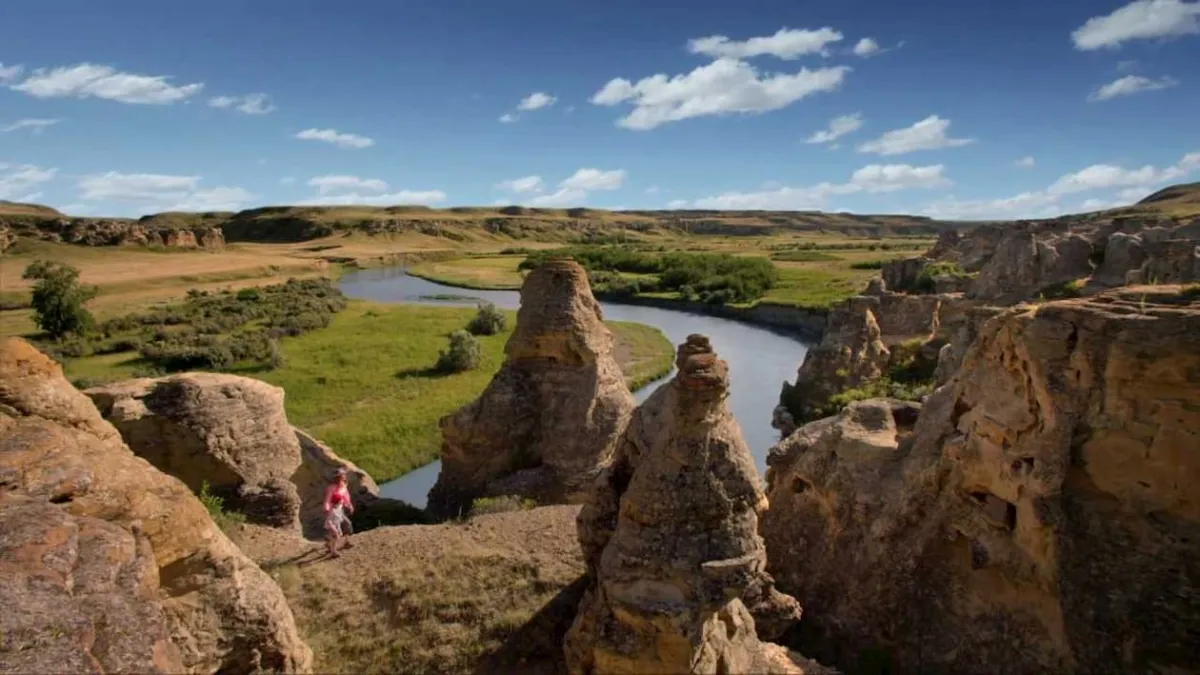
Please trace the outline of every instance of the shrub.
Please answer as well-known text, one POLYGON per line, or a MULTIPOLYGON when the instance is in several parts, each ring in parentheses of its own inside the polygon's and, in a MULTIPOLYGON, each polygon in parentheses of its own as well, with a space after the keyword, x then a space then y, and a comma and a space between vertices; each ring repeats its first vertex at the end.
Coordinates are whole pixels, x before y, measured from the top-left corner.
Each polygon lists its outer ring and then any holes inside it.
POLYGON ((437 371, 445 373, 453 373, 471 370, 479 367, 481 360, 481 348, 479 342, 471 334, 464 330, 457 330, 449 336, 449 350, 441 351, 435 367, 437 371))
POLYGON ((63 263, 38 260, 29 265, 23 273, 23 278, 36 280, 30 304, 34 311, 34 320, 37 326, 55 340, 68 335, 83 335, 94 328, 94 319, 83 305, 97 294, 96 288, 82 285, 79 281, 79 270, 63 263))
POLYGON ((956 262, 937 262, 927 265, 919 274, 913 285, 913 290, 922 293, 931 293, 936 290, 936 278, 947 276, 955 278, 970 278, 974 276, 964 271, 956 262))
POLYGON ((876 259, 874 260, 870 260, 855 262, 850 265, 850 268, 860 270, 878 270, 882 268, 885 261, 882 259, 876 259))
POLYGON ((245 515, 235 511, 227 511, 224 507, 224 499, 210 493, 208 483, 203 481, 198 497, 206 509, 213 522, 224 531, 229 532, 246 521, 245 515))
POLYGON ((483 497, 475 499, 472 503, 470 511, 471 516, 529 510, 536 507, 537 503, 533 500, 512 495, 505 495, 497 497, 483 497))
POLYGON ((478 313, 467 323, 467 331, 474 335, 495 335, 503 331, 506 326, 506 318, 496 307, 493 303, 487 302, 478 303, 478 313))

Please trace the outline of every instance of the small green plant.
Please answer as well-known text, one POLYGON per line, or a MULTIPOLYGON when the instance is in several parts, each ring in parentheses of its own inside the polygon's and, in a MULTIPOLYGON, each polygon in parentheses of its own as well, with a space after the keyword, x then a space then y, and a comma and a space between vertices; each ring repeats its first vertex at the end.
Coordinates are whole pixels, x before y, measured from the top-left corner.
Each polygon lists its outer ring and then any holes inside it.
POLYGON ((850 269, 863 270, 877 270, 882 269, 885 260, 881 259, 876 259, 874 260, 870 260, 855 262, 850 265, 850 269))
POLYGON ((974 275, 963 270, 955 261, 943 261, 927 265, 919 274, 913 284, 913 290, 922 293, 933 293, 936 289, 936 280, 940 277, 948 277, 956 279, 964 279, 973 278, 974 275))
POLYGON ((438 372, 449 373, 462 372, 478 368, 481 360, 481 347, 477 339, 465 330, 457 330, 450 335, 448 349, 440 352, 435 368, 438 372))
POLYGON ((495 335, 503 331, 506 327, 506 318, 496 307, 492 302, 480 302, 478 306, 478 310, 476 314, 467 325, 467 331, 474 335, 495 335))
POLYGON ((206 509, 211 519, 224 531, 228 532, 237 526, 243 524, 246 519, 244 514, 234 511, 227 511, 224 506, 224 498, 210 493, 208 482, 203 482, 198 497, 206 509))

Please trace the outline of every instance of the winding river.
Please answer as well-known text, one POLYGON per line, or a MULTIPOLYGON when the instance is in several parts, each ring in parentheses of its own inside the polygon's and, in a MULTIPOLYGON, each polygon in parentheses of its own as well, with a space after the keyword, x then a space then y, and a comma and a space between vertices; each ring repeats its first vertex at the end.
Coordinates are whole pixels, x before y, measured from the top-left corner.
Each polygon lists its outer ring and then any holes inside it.
MULTIPOLYGON (((637 322, 657 327, 677 346, 691 333, 708 335, 719 356, 729 363, 731 382, 729 405, 742 428, 760 472, 765 472, 766 453, 779 435, 770 425, 771 413, 778 400, 781 382, 792 379, 807 350, 807 345, 794 337, 750 324, 706 315, 676 310, 603 302, 604 319, 637 322)), ((515 309, 519 306, 519 293, 515 291, 485 291, 454 288, 407 275, 402 268, 380 268, 350 272, 341 278, 340 287, 348 297, 374 301, 469 306, 482 298, 502 308, 515 309)), ((381 496, 401 499, 419 507, 425 507, 428 492, 437 479, 441 462, 434 462, 381 486, 381 496)), ((635 392, 635 397, 640 403, 661 383, 662 379, 635 392)))

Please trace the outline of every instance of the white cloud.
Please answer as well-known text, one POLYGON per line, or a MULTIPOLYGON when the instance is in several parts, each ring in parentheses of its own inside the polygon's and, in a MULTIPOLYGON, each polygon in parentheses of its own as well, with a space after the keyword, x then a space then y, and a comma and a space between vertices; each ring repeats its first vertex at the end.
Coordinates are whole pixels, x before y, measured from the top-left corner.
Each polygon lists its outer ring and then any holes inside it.
POLYGON ((946 135, 951 122, 936 115, 932 115, 908 127, 887 131, 879 138, 859 145, 858 151, 890 155, 904 154, 915 151, 940 149, 964 146, 976 142, 971 138, 951 138, 946 135))
MULTIPOLYGON (((34 165, 16 165, 4 163, 0 163, 0 199, 14 199, 17 195, 22 194, 34 186, 53 180, 58 172, 57 168, 44 168, 34 165)), ((30 196, 26 195, 17 201, 29 201, 30 196)))
POLYGON ((620 188, 627 175, 625 170, 614 170, 606 171, 590 168, 582 168, 559 184, 560 188, 585 191, 602 190, 614 190, 620 188))
POLYGON ((906 165, 887 165, 871 164, 856 170, 847 182, 838 184, 825 182, 814 185, 797 187, 767 185, 761 190, 753 192, 728 192, 690 202, 673 202, 675 208, 725 209, 806 210, 819 209, 827 205, 831 197, 861 193, 882 193, 910 189, 930 189, 950 186, 951 182, 944 175, 944 165, 917 167, 906 165))
POLYGON ((1124 42, 1141 39, 1168 38, 1200 33, 1200 2, 1184 2, 1180 0, 1136 0, 1107 15, 1092 17, 1071 34, 1076 48, 1080 50, 1090 50, 1119 47, 1124 42))
POLYGON ((528 203, 533 206, 546 207, 561 207, 574 205, 582 203, 587 197, 588 193, 583 190, 561 187, 553 193, 535 197, 528 203))
POLYGON ((1140 92, 1166 89, 1179 85, 1178 81, 1173 78, 1165 76, 1158 79, 1153 79, 1138 75, 1127 75, 1112 82, 1102 86, 1087 98, 1091 101, 1102 101, 1111 99, 1115 97, 1131 95, 1140 92))
POLYGON ((352 148, 359 149, 373 146, 376 142, 371 138, 350 133, 342 133, 332 129, 322 129, 310 128, 295 134, 294 138, 306 140, 315 140, 330 143, 343 148, 352 148))
POLYGON ((644 192, 648 195, 658 194, 660 191, 660 187, 653 185, 646 188, 644 192))
POLYGON ((642 79, 635 84, 621 78, 612 79, 590 99, 594 104, 612 106, 626 101, 635 107, 631 113, 617 122, 619 126, 636 130, 649 130, 666 123, 700 116, 759 113, 780 109, 815 93, 832 91, 840 86, 850 68, 845 66, 822 68, 811 70, 805 68, 796 73, 760 75, 752 65, 730 58, 722 58, 687 73, 668 78, 666 74, 658 74, 642 79))
POLYGON ((170 104, 185 100, 202 90, 204 84, 198 83, 175 86, 169 83, 169 76, 150 76, 118 71, 110 66, 83 63, 49 70, 40 67, 18 84, 11 85, 12 89, 39 98, 86 98, 93 97, 133 104, 170 104))
POLYGON ((520 194, 529 193, 538 193, 544 190, 545 185, 541 177, 536 175, 531 175, 524 177, 502 181, 496 185, 496 188, 520 194))
POLYGON ((217 96, 209 99, 208 106, 218 108, 225 108, 236 106, 237 110, 246 114, 258 115, 273 112, 276 108, 271 102, 269 96, 263 93, 254 93, 243 96, 217 96))
POLYGON ((1177 163, 1161 169, 1148 165, 1132 170, 1113 165, 1097 164, 1063 176, 1045 190, 1028 191, 1011 197, 987 200, 959 200, 951 196, 929 204, 921 212, 931 217, 950 219, 1000 219, 1053 217, 1069 211, 1092 210, 1125 205, 1143 198, 1156 186, 1176 181, 1195 171, 1200 170, 1200 151, 1184 155, 1177 163), (1112 199, 1091 198, 1071 207, 1062 204, 1064 195, 1097 190, 1110 189, 1121 188, 1112 199))
POLYGON ((331 195, 322 195, 298 202, 303 205, 410 205, 414 204, 435 205, 444 201, 447 197, 446 193, 439 190, 413 191, 408 190, 403 190, 393 193, 365 195, 354 193, 331 195))
POLYGON ((679 209, 686 209, 690 206, 687 200, 677 199, 676 200, 672 200, 667 203, 666 208, 674 210, 679 209))
POLYGON ((1019 168, 1031 168, 1035 166, 1036 162, 1034 157, 1030 156, 1025 156, 1013 163, 1019 168))
POLYGON ((837 117, 831 120, 827 129, 814 132, 805 142, 810 144, 830 142, 855 131, 863 126, 861 112, 837 117))
POLYGON ((551 106, 558 100, 552 95, 542 92, 534 92, 520 101, 516 109, 522 111, 532 111, 551 106))
POLYGON ((500 116, 499 121, 503 123, 511 123, 517 121, 518 116, 514 115, 510 113, 507 113, 500 116))
POLYGON ((865 58, 873 55, 881 51, 877 42, 871 38, 867 37, 859 40, 855 45, 853 49, 853 53, 858 56, 865 58))
POLYGON ((286 185, 290 185, 296 183, 296 177, 286 176, 288 177, 283 177, 279 179, 280 184, 286 185))
POLYGON ((331 193, 362 190, 370 192, 382 192, 388 190, 388 184, 383 180, 376 178, 366 179, 351 175, 326 175, 312 178, 306 183, 311 187, 316 187, 321 195, 326 195, 331 193))
POLYGON ((22 65, 5 66, 3 62, 0 62, 0 84, 13 80, 19 77, 24 70, 22 65))
POLYGON ((145 212, 160 211, 223 211, 240 209, 255 196, 240 187, 219 186, 211 188, 200 187, 201 177, 192 175, 147 174, 143 173, 131 174, 110 171, 103 174, 86 175, 79 180, 80 200, 96 202, 125 202, 135 204, 145 212))
POLYGON ((1120 60, 1116 67, 1117 72, 1129 72, 1136 68, 1138 64, 1138 60, 1120 60))
POLYGON ((35 135, 41 133, 44 128, 54 125, 62 120, 57 118, 47 119, 28 118, 19 120, 7 126, 0 128, 0 132, 10 132, 28 128, 35 135))
POLYGON ((744 59, 765 55, 775 56, 781 59, 790 60, 809 54, 827 54, 827 45, 842 40, 843 35, 832 28, 823 27, 816 30, 782 28, 772 36, 753 37, 743 41, 733 41, 722 35, 717 35, 689 40, 688 47, 690 52, 718 58, 744 59))

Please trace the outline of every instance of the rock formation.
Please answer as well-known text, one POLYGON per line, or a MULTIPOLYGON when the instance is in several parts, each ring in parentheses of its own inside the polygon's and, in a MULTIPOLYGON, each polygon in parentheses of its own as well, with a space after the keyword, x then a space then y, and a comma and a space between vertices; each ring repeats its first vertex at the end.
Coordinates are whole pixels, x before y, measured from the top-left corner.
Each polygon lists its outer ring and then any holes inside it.
POLYGON ((728 385, 727 365, 714 354, 706 337, 694 335, 679 350, 677 376, 654 393, 635 413, 614 462, 603 472, 579 517, 580 539, 592 582, 565 643, 571 673, 681 673, 824 672, 820 667, 789 654, 782 648, 759 640, 754 619, 741 598, 769 596, 796 620, 800 610, 792 599, 777 593, 765 569, 765 551, 757 530, 759 514, 767 507, 748 448, 724 401, 728 385))
POLYGON ((441 473, 429 497, 429 511, 444 517, 456 516, 468 509, 474 499, 481 496, 518 495, 546 503, 580 501, 599 470, 608 463, 635 404, 613 355, 613 338, 603 323, 599 303, 593 298, 584 269, 571 260, 552 260, 529 273, 523 285, 516 329, 506 345, 506 361, 479 399, 441 420, 443 440, 441 473))
POLYGON ((982 322, 957 371, 921 407, 883 400, 865 401, 799 429, 770 452, 768 478, 771 509, 764 517, 762 531, 780 588, 797 596, 806 608, 804 652, 851 669, 867 651, 890 658, 893 672, 941 671, 960 673, 1196 673, 1195 649, 1200 627, 1200 453, 1200 297, 1176 287, 1145 287, 1081 299, 1012 308, 982 322))
POLYGON ((15 242, 17 235, 50 241, 91 246, 130 246, 180 248, 218 249, 224 247, 225 239, 221 227, 213 225, 201 225, 193 227, 179 227, 128 219, 110 218, 72 218, 56 213, 48 216, 38 217, 33 216, 13 217, 0 214, 0 229, 7 230, 15 242))
POLYGON ((205 483, 213 494, 224 498, 228 507, 243 512, 252 522, 279 527, 298 527, 301 498, 291 480, 301 464, 301 447, 283 409, 284 390, 254 379, 215 373, 186 373, 158 379, 138 379, 87 390, 102 415, 117 428, 130 448, 162 471, 176 477, 197 493, 205 483))
POLYGON ((204 508, 183 482, 160 472, 130 451, 115 428, 101 417, 87 397, 71 387, 55 363, 19 338, 0 341, 0 518, 0 565, 6 598, 0 667, 6 672, 60 672, 72 663, 92 672, 305 672, 311 667, 311 652, 298 636, 291 611, 277 585, 215 527, 204 508), (40 648, 20 652, 29 639, 40 648))

